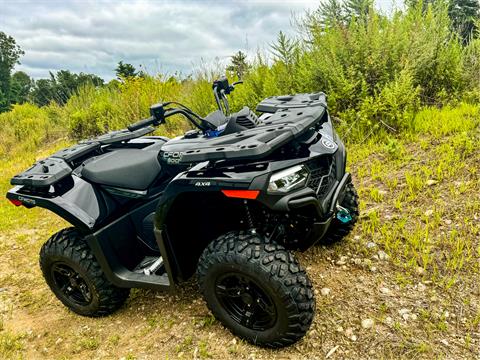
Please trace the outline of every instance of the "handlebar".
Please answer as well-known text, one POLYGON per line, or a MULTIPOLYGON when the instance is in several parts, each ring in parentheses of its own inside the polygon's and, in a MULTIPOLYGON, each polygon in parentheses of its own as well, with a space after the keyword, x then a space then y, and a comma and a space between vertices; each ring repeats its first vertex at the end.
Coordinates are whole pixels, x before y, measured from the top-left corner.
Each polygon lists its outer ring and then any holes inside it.
MULTIPOLYGON (((128 130, 132 132, 152 125, 157 126, 165 122, 165 118, 176 114, 180 114, 186 117, 193 125, 201 130, 205 133, 211 130, 216 130, 216 126, 215 126, 204 119, 182 104, 175 102, 169 102, 156 104, 150 107, 150 117, 139 121, 128 126, 128 130), (178 108, 173 108, 165 109, 166 106, 172 105, 173 104, 181 106, 178 108)), ((213 82, 213 88, 214 94, 219 110, 223 112, 226 116, 230 115, 230 111, 228 101, 226 96, 232 92, 237 84, 242 84, 244 81, 237 81, 232 84, 229 84, 228 79, 224 76, 213 82)))
POLYGON ((152 125, 157 126, 165 122, 165 118, 178 114, 180 114, 184 116, 196 127, 205 132, 209 130, 215 130, 215 126, 209 123, 189 109, 185 107, 183 108, 176 108, 164 109, 164 106, 168 106, 174 102, 153 105, 150 109, 150 113, 153 115, 148 118, 141 120, 133 124, 128 126, 128 130, 132 132, 145 127, 152 125))
POLYGON ((230 94, 234 90, 236 85, 243 84, 242 80, 237 81, 232 84, 229 84, 228 80, 224 75, 219 79, 214 81, 212 86, 213 88, 214 95, 218 108, 224 115, 229 116, 230 114, 230 110, 228 101, 226 95, 230 94))
POLYGON ((155 125, 156 121, 156 120, 153 116, 146 119, 141 120, 133 124, 128 126, 128 130, 132 132, 151 125, 155 125))

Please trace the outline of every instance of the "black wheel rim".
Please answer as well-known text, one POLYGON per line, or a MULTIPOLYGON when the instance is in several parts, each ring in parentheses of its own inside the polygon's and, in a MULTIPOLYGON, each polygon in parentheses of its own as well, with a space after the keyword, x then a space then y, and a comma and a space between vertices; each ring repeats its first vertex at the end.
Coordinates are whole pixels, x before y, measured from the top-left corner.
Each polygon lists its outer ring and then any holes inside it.
POLYGON ((56 262, 51 269, 51 274, 57 288, 66 299, 78 305, 83 306, 89 305, 92 301, 92 293, 87 283, 78 272, 68 265, 64 263, 56 262))
POLYGON ((215 286, 215 293, 217 298, 225 310, 232 319, 241 325, 253 330, 263 331, 272 327, 275 323, 277 319, 277 310, 271 296, 251 277, 244 274, 236 273, 230 273, 221 275, 217 280, 215 286))

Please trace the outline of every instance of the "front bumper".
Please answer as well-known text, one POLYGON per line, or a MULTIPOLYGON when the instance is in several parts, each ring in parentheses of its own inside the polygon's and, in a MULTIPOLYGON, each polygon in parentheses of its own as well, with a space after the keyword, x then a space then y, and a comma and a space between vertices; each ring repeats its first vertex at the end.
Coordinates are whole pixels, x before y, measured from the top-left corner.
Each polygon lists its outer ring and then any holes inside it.
POLYGON ((335 183, 325 197, 319 198, 315 192, 309 188, 305 188, 287 195, 275 204, 271 210, 283 212, 288 212, 302 209, 309 208, 313 211, 315 220, 312 225, 312 229, 306 239, 302 242, 301 249, 306 249, 315 243, 323 237, 327 231, 331 221, 335 218, 338 204, 342 202, 345 195, 346 185, 351 181, 351 177, 350 173, 345 173, 341 180, 335 183))

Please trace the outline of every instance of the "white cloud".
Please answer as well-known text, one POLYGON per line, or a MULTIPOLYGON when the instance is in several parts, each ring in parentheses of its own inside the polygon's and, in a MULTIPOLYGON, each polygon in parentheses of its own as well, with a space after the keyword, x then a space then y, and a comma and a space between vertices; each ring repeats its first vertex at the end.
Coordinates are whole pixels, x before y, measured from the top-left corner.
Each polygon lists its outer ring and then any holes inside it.
POLYGON ((252 53, 259 47, 265 47, 274 40, 278 31, 295 32, 290 25, 292 13, 302 14, 306 9, 315 9, 319 2, 314 0, 296 1, 148 1, 17 1, 3 0, 0 6, 0 30, 14 37, 26 53, 18 67, 36 78, 48 76, 48 71, 67 69, 77 72, 93 72, 108 80, 114 77, 114 69, 119 60, 146 67, 150 72, 161 71, 191 73, 194 63, 199 63, 201 59, 212 62, 214 58, 226 59, 240 49, 252 53))

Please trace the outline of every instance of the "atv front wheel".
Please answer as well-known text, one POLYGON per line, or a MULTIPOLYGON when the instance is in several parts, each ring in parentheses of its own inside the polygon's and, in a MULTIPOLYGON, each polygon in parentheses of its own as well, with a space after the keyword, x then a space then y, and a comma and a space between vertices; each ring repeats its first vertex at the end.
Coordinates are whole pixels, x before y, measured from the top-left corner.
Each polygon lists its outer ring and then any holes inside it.
POLYGON ((199 285, 208 306, 216 318, 235 334, 257 345, 277 348, 289 345, 303 337, 310 327, 314 315, 315 303, 310 280, 293 255, 282 246, 267 240, 258 234, 239 232, 231 232, 217 238, 204 251, 199 260, 197 271, 199 285))
POLYGON ((359 206, 358 195, 356 190, 352 182, 349 182, 346 186, 345 191, 345 195, 343 200, 339 205, 347 210, 351 219, 345 223, 336 218, 333 219, 327 232, 323 239, 320 242, 323 244, 332 244, 340 241, 350 233, 359 217, 359 206))
POLYGON ((118 288, 108 281, 89 247, 74 228, 68 228, 60 231, 52 236, 42 247, 40 253, 40 264, 45 280, 58 299, 71 310, 81 315, 95 317, 104 316, 112 313, 120 307, 128 297, 129 289, 118 288))

